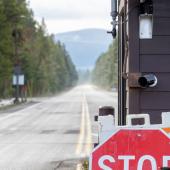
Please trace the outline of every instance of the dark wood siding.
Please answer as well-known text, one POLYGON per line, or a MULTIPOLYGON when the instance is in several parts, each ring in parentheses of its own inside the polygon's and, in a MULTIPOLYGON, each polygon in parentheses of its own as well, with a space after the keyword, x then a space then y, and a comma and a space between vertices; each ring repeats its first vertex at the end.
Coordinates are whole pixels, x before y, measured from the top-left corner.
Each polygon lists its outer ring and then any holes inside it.
POLYGON ((169 110, 170 108, 170 93, 160 92, 155 92, 149 91, 151 92, 142 92, 140 96, 141 110, 145 109, 145 110, 149 109, 150 110, 166 110, 164 109, 169 110))
MULTIPOLYGON (((170 54, 170 36, 153 36, 153 38, 151 39, 140 40, 140 54, 157 54, 155 55, 162 54, 160 55, 165 54, 170 54)), ((160 26, 161 28, 161 25, 160 26)))
POLYGON ((140 55, 140 68, 141 72, 152 72, 165 73, 170 72, 170 55, 160 55, 154 54, 156 55, 140 55))
POLYGON ((170 17, 168 18, 166 18, 154 17, 153 28, 153 35, 156 36, 161 36, 159 35, 166 36, 170 36, 170 28, 169 30, 170 26, 170 17))
MULTIPOLYGON (((129 64, 129 69, 128 71, 133 73, 134 72, 139 72, 140 70, 139 53, 139 16, 139 8, 137 7, 138 1, 136 0, 132 0, 130 1, 129 2, 129 10, 131 11, 129 14, 129 18, 128 22, 129 26, 129 61, 128 66, 129 64), (130 9, 135 8, 132 10, 130 9), (137 6, 136 7, 136 8, 133 7, 137 6)), ((129 88, 128 96, 129 96, 128 108, 128 112, 131 114, 138 114, 140 110, 139 109, 139 90, 131 88, 129 88)))
MULTIPOLYGON (((151 117, 151 123, 161 123, 161 116, 162 112, 166 112, 170 111, 170 0, 153 0, 153 35, 152 39, 139 39, 139 0, 129 0, 128 3, 129 12, 128 15, 128 25, 129 41, 128 62, 128 66, 126 71, 130 73, 137 73, 136 75, 140 75, 138 73, 147 74, 151 73, 156 75, 158 79, 158 83, 156 87, 152 88, 143 89, 136 86, 131 86, 127 88, 127 104, 126 106, 129 114, 149 113, 151 117)), ((121 62, 121 67, 125 63, 121 62)), ((128 78, 126 82, 128 85, 128 78)))
POLYGON ((154 7, 154 17, 170 17, 170 1, 168 0, 153 0, 154 4, 153 3, 154 7))
POLYGON ((140 109, 139 109, 141 113, 149 113, 151 116, 152 123, 161 123, 161 113, 165 111, 170 111, 170 0, 154 0, 153 29, 153 38, 151 39, 140 40, 140 51, 139 49, 140 55, 139 54, 140 62, 140 70, 143 74, 147 74, 152 73, 156 75, 158 79, 158 83, 156 87, 152 88, 144 89, 139 89, 140 97, 140 103, 139 105, 140 109))

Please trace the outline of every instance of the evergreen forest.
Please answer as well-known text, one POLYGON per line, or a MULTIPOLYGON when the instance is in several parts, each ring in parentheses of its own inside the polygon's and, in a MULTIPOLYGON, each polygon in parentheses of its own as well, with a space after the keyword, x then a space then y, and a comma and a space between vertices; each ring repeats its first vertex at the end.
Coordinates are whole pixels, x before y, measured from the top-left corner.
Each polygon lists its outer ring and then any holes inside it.
POLYGON ((33 13, 29 6, 28 2, 25 0, 0 0, 0 66, 0 98, 4 98, 13 96, 16 88, 12 86, 12 78, 16 67, 20 67, 22 72, 25 76, 25 85, 27 89, 27 94, 30 96, 41 95, 58 92, 73 86, 76 82, 78 78, 76 70, 74 65, 72 62, 70 57, 63 44, 54 41, 54 35, 49 35, 47 31, 44 19, 43 18, 41 24, 35 21, 33 13))
POLYGON ((92 79, 93 83, 100 87, 104 88, 109 90, 114 88, 116 89, 118 85, 118 75, 117 77, 118 71, 118 41, 117 39, 113 41, 113 42, 109 47, 108 51, 102 54, 101 55, 97 60, 95 66, 95 67, 92 73, 92 79))

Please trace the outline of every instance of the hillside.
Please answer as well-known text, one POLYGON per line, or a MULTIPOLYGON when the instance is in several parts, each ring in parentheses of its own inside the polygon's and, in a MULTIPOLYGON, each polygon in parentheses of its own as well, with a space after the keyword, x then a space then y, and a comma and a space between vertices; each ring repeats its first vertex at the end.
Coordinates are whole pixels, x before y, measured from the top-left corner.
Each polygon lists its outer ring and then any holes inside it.
POLYGON ((109 35, 108 35, 106 30, 100 29, 84 29, 84 30, 69 32, 58 34, 55 36, 55 40, 58 41, 60 41, 65 44, 66 48, 66 49, 69 53, 71 57, 73 62, 77 68, 78 69, 90 69, 94 67, 95 63, 95 62, 100 55, 107 50, 112 41, 112 37, 109 35))
POLYGON ((96 83, 96 85, 106 89, 113 89, 113 87, 116 88, 118 87, 118 79, 117 81, 118 75, 118 40, 116 39, 109 47, 107 51, 100 56, 97 61, 94 69, 92 75, 92 80, 95 85, 96 83))

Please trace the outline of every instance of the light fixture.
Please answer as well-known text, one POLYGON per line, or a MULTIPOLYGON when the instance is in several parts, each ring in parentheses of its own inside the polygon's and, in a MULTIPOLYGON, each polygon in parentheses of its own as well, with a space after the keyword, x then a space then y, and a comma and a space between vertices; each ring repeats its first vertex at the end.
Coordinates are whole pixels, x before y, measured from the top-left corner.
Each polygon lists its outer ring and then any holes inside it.
POLYGON ((153 29, 153 1, 151 0, 140 0, 140 6, 139 11, 140 9, 139 13, 140 11, 139 20, 139 38, 142 39, 152 39, 153 29))

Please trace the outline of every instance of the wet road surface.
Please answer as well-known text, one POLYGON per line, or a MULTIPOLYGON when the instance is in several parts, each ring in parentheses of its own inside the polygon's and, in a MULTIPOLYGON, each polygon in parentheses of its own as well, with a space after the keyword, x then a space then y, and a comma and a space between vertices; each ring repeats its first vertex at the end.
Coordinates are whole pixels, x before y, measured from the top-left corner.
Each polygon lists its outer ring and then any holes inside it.
POLYGON ((67 92, 57 96, 56 97, 46 98, 39 102, 30 106, 30 105, 20 110, 15 111, 11 113, 0 114, 0 170, 53 170, 57 169, 70 170, 74 170, 79 169, 78 166, 80 160, 88 156, 92 149, 93 142, 95 142, 96 130, 97 125, 93 121, 93 117, 98 111, 98 107, 106 105, 115 106, 116 108, 117 98, 115 93, 103 91, 93 86, 87 85, 82 86, 78 86, 67 92))

